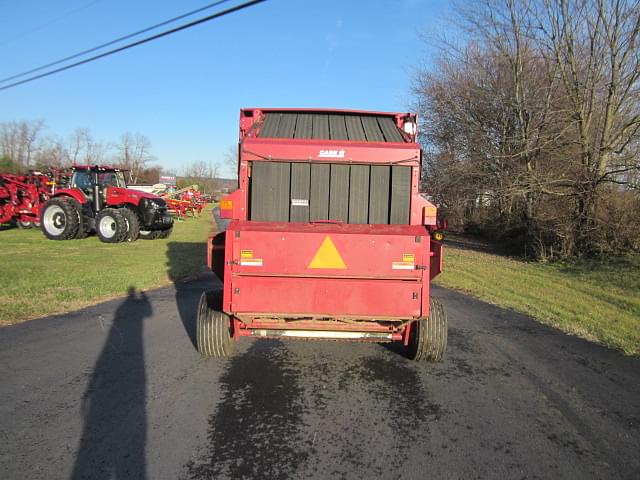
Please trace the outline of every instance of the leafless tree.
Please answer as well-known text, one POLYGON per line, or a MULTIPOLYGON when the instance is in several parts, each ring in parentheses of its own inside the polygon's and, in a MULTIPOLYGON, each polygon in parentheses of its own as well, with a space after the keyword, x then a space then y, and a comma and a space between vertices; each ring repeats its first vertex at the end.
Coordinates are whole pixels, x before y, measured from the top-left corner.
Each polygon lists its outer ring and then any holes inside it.
POLYGON ((151 152, 151 141, 144 135, 140 133, 133 133, 127 132, 120 136, 120 141, 116 147, 118 153, 117 157, 119 166, 128 171, 128 183, 136 184, 140 174, 153 159, 151 152))
POLYGON ((640 25, 640 2, 620 0, 559 0, 555 1, 545 0, 536 10, 539 31, 543 34, 537 39, 544 53, 553 59, 563 86, 568 108, 566 122, 574 131, 574 141, 579 151, 579 175, 575 179, 578 198, 577 213, 578 243, 587 244, 596 225, 596 209, 602 184, 606 182, 626 183, 625 177, 621 175, 639 169, 637 140, 640 132, 640 51, 639 47, 640 25))
POLYGON ((191 185, 198 185, 202 191, 209 192, 213 192, 219 189, 220 165, 216 162, 196 161, 183 167, 182 175, 178 182, 180 187, 183 187, 191 185))
POLYGON ((223 162, 225 173, 225 175, 230 175, 230 178, 238 178, 238 145, 234 145, 230 146, 223 156, 223 162))
POLYGON ((22 165, 26 168, 30 167, 39 137, 44 127, 44 121, 38 120, 36 121, 4 122, 0 124, 0 155, 9 159, 14 163, 22 165))
POLYGON ((73 165, 78 164, 99 164, 103 163, 107 150, 106 146, 102 143, 94 139, 89 129, 85 128, 77 128, 69 138, 67 150, 68 150, 70 160, 73 165))
POLYGON ((598 202, 606 196, 631 199, 623 193, 637 185, 639 168, 640 124, 638 35, 640 26, 640 3, 636 0, 485 0, 463 5, 459 10, 459 21, 469 41, 458 49, 447 44, 434 68, 417 72, 414 90, 419 111, 423 112, 423 139, 426 149, 426 185, 458 222, 517 234, 526 242, 534 242, 537 253, 544 255, 551 247, 568 255, 600 249, 604 218, 617 216, 621 201, 598 202))
POLYGON ((42 141, 35 156, 35 164, 36 168, 45 170, 48 168, 60 168, 68 166, 70 163, 69 153, 63 141, 55 137, 48 137, 42 141))

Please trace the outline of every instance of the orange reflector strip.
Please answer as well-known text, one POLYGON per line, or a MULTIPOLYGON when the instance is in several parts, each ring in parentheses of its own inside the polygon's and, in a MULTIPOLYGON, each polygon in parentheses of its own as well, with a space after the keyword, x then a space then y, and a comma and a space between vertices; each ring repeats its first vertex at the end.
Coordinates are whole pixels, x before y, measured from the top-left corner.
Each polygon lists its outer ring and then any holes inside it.
POLYGON ((430 206, 425 206, 423 211, 424 215, 425 218, 434 217, 437 215, 437 207, 432 205, 428 205, 430 206))
POLYGON ((232 200, 221 200, 220 203, 220 209, 223 210, 232 210, 233 208, 233 204, 232 200))
POLYGON ((342 258, 330 237, 326 236, 307 268, 314 269, 346 269, 346 266, 342 258))

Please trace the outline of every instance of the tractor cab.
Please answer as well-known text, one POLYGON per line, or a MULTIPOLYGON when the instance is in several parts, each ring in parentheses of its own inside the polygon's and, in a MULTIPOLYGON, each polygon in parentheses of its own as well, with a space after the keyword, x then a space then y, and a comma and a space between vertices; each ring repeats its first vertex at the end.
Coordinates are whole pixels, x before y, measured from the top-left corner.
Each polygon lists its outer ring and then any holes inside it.
POLYGON ((111 187, 127 188, 122 169, 107 167, 75 167, 73 173, 70 184, 70 188, 75 188, 83 192, 88 201, 95 203, 95 195, 97 190, 99 199, 103 204, 106 200, 106 188, 111 187))

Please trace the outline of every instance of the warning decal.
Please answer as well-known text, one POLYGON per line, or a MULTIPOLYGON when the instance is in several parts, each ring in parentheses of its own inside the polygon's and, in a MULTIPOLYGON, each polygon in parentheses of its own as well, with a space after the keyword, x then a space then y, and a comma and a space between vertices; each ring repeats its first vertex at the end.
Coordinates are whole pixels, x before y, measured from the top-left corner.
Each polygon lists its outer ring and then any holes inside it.
POLYGON ((346 269, 346 266, 341 256, 330 237, 331 236, 326 236, 307 268, 314 269, 346 269))
POLYGON ((263 259, 247 258, 241 258, 240 261, 240 265, 243 266, 247 266, 262 267, 263 265, 263 259))

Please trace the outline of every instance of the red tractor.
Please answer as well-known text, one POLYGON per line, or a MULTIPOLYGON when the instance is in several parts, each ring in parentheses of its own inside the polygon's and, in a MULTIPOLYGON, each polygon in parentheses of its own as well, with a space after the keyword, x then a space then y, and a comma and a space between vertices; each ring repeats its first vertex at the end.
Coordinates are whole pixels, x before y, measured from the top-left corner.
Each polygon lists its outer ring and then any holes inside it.
POLYGON ((148 239, 168 238, 173 228, 173 218, 168 213, 165 201, 158 196, 140 191, 127 188, 122 170, 113 167, 103 166, 73 166, 72 176, 68 186, 57 190, 42 208, 40 217, 42 230, 46 237, 53 240, 84 239, 92 230, 96 232, 101 241, 108 243, 116 243, 124 241, 134 241, 139 238, 148 239))

